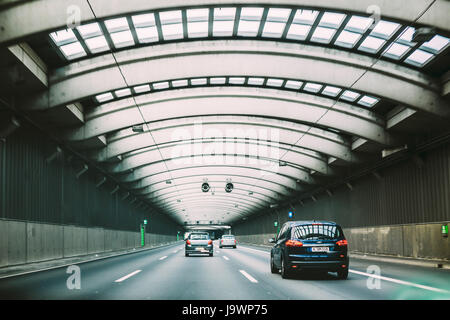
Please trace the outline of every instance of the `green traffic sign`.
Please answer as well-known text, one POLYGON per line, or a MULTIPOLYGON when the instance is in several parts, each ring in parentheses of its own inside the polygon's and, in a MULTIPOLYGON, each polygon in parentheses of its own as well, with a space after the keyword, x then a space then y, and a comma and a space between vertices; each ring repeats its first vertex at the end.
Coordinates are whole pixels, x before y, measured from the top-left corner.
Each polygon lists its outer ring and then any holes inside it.
POLYGON ((441 230, 441 231, 444 236, 448 235, 448 225, 442 225, 441 230))
POLYGON ((147 221, 148 220, 144 219, 144 225, 147 225, 147 221))
POLYGON ((274 227, 277 227, 278 226, 278 222, 276 220, 274 223, 274 227))

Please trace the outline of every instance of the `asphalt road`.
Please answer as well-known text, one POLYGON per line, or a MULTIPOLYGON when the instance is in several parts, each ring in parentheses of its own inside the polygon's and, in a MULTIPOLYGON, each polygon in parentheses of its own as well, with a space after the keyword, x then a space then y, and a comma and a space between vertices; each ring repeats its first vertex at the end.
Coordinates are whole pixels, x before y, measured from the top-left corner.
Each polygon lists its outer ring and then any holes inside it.
POLYGON ((334 273, 322 274, 301 274, 291 279, 285 280, 278 274, 271 274, 269 267, 269 249, 243 245, 238 245, 237 249, 227 248, 219 249, 216 245, 214 256, 184 256, 184 243, 170 246, 79 264, 79 279, 76 273, 67 273, 68 267, 60 268, 0 279, 0 299, 113 299, 117 300, 136 299, 169 300, 266 300, 343 299, 347 300, 398 299, 450 299, 450 270, 378 262, 356 259, 350 259, 350 272, 347 280, 338 280, 334 273))

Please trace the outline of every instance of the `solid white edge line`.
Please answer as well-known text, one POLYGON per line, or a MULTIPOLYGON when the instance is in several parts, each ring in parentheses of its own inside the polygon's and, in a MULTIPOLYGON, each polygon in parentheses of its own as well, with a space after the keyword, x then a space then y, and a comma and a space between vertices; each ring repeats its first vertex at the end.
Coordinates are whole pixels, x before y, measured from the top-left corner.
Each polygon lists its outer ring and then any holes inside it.
POLYGON ((169 256, 164 256, 160 258, 159 259, 159 260, 163 260, 167 258, 169 256))
POLYGON ((239 270, 239 272, 247 278, 250 282, 254 283, 258 283, 259 282, 245 271, 243 270, 239 270))
POLYGON ((445 290, 423 285, 418 284, 406 281, 396 279, 383 276, 375 275, 376 274, 371 274, 359 271, 350 269, 349 272, 365 276, 374 278, 391 282, 404 285, 415 287, 426 290, 443 293, 450 293, 450 291, 445 290))
MULTIPOLYGON (((411 286, 426 290, 438 292, 443 293, 450 293, 450 291, 449 291, 442 289, 432 287, 418 284, 406 281, 396 279, 367 273, 351 269, 349 269, 349 272, 369 277, 377 278, 383 280, 388 281, 399 284, 411 286)), ((241 247, 248 250, 256 251, 262 253, 270 254, 271 253, 266 251, 245 247, 241 247)))
POLYGON ((226 256, 223 256, 223 259, 228 260, 230 259, 226 256))
POLYGON ((115 282, 121 282, 131 277, 140 272, 141 272, 141 270, 137 270, 119 279, 115 280, 115 282))

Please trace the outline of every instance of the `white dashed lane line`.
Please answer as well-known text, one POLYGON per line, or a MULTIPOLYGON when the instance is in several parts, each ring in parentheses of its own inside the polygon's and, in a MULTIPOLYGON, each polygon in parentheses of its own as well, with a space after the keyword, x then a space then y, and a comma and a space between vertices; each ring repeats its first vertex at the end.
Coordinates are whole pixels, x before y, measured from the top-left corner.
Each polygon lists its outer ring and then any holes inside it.
POLYGON ((223 256, 223 260, 224 259, 228 261, 229 259, 227 256, 223 256))
POLYGON ((259 282, 244 270, 239 270, 239 272, 247 278, 250 282, 254 283, 258 283, 259 282))
POLYGON ((162 256, 164 257, 159 258, 159 260, 163 260, 167 258, 167 256, 162 256))
POLYGON ((119 279, 118 279, 114 281, 118 283, 123 281, 139 273, 140 271, 141 273, 141 270, 137 270, 119 279))

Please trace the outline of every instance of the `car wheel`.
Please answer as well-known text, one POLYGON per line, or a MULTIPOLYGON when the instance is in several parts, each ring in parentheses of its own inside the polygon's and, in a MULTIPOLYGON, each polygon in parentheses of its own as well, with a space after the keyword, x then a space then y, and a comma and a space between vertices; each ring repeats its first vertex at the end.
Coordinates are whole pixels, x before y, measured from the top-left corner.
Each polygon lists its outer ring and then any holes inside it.
POLYGON ((213 253, 209 253, 209 256, 212 257, 213 255, 213 253))
POLYGON ((287 268, 286 265, 284 256, 281 260, 281 275, 283 279, 289 279, 290 277, 290 273, 287 268))
POLYGON ((348 268, 344 268, 346 269, 342 269, 337 272, 338 278, 338 279, 342 280, 346 280, 348 277, 348 268))
POLYGON ((187 253, 185 253, 185 257, 188 257, 190 255, 187 253))
POLYGON ((232 248, 236 249, 238 247, 235 246, 232 248))
POLYGON ((275 267, 273 259, 273 256, 271 256, 270 264, 271 268, 271 273, 275 274, 279 272, 278 268, 275 267))

